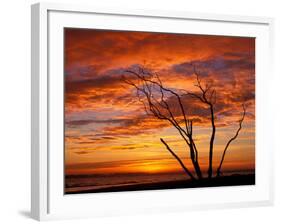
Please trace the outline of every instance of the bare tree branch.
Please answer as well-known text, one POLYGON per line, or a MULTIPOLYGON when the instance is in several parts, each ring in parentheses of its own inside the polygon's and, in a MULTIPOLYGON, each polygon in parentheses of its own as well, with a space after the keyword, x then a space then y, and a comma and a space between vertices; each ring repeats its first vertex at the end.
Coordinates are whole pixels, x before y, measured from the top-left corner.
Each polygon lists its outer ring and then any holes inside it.
POLYGON ((220 176, 221 172, 221 168, 225 157, 226 152, 230 144, 238 137, 239 133, 242 128, 242 124, 244 120, 246 112, 246 109, 244 104, 242 106, 243 108, 243 112, 242 117, 239 121, 239 126, 235 134, 227 143, 224 149, 221 159, 220 163, 217 170, 217 176, 220 176))
MULTIPOLYGON (((127 72, 133 75, 142 83, 142 88, 135 84, 133 86, 139 91, 143 93, 146 97, 147 105, 148 103, 148 108, 152 115, 159 119, 169 121, 177 130, 188 146, 190 151, 190 157, 197 174, 199 178, 202 178, 201 170, 198 161, 198 152, 194 142, 192 138, 192 121, 189 121, 186 116, 181 98, 179 94, 172 90, 164 87, 160 78, 157 73, 154 74, 144 70, 143 68, 139 68, 138 72, 127 70, 127 72), (185 126, 185 129, 181 127, 180 123, 177 120, 172 111, 168 102, 166 101, 165 96, 166 92, 176 97, 178 103, 182 114, 185 126), (156 99, 153 94, 151 85, 157 86, 157 91, 159 91, 161 99, 156 99), (168 114, 168 116, 163 113, 162 110, 163 108, 168 114), (156 81, 152 79, 155 77, 156 81)), ((133 82, 127 81, 128 84, 131 84, 133 82)))
POLYGON ((174 157, 179 163, 185 172, 190 176, 192 180, 196 180, 196 179, 192 174, 183 163, 180 158, 176 155, 166 142, 161 138, 160 137, 161 142, 166 146, 166 148, 174 157))
MULTIPOLYGON (((179 124, 174 117, 168 104, 164 99, 164 95, 163 91, 165 91, 169 92, 178 97, 178 101, 181 102, 179 95, 173 91, 164 87, 160 84, 152 80, 148 79, 141 75, 133 71, 127 70, 125 71, 134 75, 145 83, 149 82, 158 86, 161 92, 162 96, 161 95, 162 102, 165 106, 157 101, 152 95, 151 92, 151 88, 146 84, 146 88, 142 88, 141 91, 142 92, 147 96, 147 100, 152 110, 153 115, 160 119, 164 119, 167 120, 177 129, 188 145, 190 145, 187 138, 184 136, 188 136, 187 130, 184 130, 179 124), (160 111, 151 101, 151 99, 154 99, 156 103, 165 108, 166 110, 169 114, 171 118, 169 118, 160 113, 160 111), (146 91, 147 89, 150 93, 149 95, 146 91), (158 111, 157 112, 157 113, 154 112, 158 111)), ((136 84, 130 84, 132 83, 127 81, 127 83, 135 87, 136 89, 140 90, 139 86, 136 88, 136 84)))

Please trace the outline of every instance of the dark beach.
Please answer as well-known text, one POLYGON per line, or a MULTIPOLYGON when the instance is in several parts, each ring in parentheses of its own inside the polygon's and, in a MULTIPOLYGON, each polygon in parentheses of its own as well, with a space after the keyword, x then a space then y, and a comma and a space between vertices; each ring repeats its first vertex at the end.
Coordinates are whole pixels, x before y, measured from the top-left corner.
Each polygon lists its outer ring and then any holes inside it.
POLYGON ((193 188, 211 187, 226 186, 234 186, 251 185, 255 185, 255 174, 248 174, 246 175, 233 175, 229 176, 215 177, 211 179, 206 178, 196 182, 188 180, 183 180, 171 181, 152 183, 142 183, 134 184, 119 186, 102 187, 98 189, 90 189, 90 188, 82 190, 71 190, 67 188, 65 194, 70 194, 91 193, 114 192, 127 191, 131 191, 154 190, 172 189, 193 188))

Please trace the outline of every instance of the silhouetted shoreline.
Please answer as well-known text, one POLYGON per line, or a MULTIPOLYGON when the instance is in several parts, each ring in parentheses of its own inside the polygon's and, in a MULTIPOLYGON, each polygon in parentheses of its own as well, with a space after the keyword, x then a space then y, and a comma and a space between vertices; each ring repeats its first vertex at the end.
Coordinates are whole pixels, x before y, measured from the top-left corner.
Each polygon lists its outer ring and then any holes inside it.
POLYGON ((213 178, 210 180, 206 178, 196 182, 188 180, 168 181, 164 182, 152 183, 141 183, 122 186, 118 186, 102 187, 99 189, 87 189, 83 190, 71 191, 66 188, 66 194, 94 193, 111 192, 129 191, 152 190, 174 189, 189 188, 214 187, 223 186, 230 186, 251 185, 255 185, 255 174, 240 175, 236 175, 217 177, 213 178))

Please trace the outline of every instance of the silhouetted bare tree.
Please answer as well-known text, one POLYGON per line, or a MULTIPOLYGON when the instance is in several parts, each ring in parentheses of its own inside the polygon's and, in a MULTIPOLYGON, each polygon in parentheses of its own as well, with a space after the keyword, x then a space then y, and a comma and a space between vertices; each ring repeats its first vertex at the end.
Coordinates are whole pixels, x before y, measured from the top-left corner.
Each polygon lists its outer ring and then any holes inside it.
MULTIPOLYGON (((181 94, 175 90, 164 86, 157 72, 153 72, 140 66, 135 69, 125 71, 132 76, 128 77, 124 77, 124 81, 136 89, 138 100, 143 103, 146 113, 155 117, 161 120, 164 120, 170 123, 177 131, 188 147, 191 161, 196 174, 196 178, 163 138, 160 138, 161 142, 165 145, 166 148, 179 163, 188 176, 193 180, 202 179, 202 173, 198 159, 198 152, 193 135, 193 119, 188 119, 183 102, 183 97, 188 95, 197 99, 205 105, 207 106, 210 112, 210 117, 212 129, 209 146, 209 157, 208 178, 212 178, 213 170, 213 154, 215 135, 216 131, 214 105, 216 104, 216 91, 211 84, 207 84, 203 85, 199 76, 199 75, 194 66, 194 73, 196 77, 196 82, 195 86, 198 87, 198 92, 181 91, 181 94), (172 105, 169 101, 173 97, 178 105, 172 105), (179 108, 180 112, 180 116, 175 112, 175 108, 179 108)), ((245 114, 246 111, 243 105, 243 116, 239 123, 239 128, 236 133, 228 142, 224 150, 217 172, 217 176, 221 175, 221 170, 225 155, 228 148, 232 141, 236 139, 241 129, 245 114)))

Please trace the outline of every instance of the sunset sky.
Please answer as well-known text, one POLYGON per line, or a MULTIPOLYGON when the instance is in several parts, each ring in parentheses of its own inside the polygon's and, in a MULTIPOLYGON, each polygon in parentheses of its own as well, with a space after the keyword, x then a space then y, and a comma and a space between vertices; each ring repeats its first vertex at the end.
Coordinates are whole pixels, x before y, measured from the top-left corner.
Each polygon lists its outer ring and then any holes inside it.
MULTIPOLYGON (((65 174, 144 173, 171 172, 183 172, 181 167, 161 143, 160 138, 164 139, 183 160, 188 168, 193 171, 188 149, 175 128, 168 123, 147 115, 142 104, 137 100, 135 88, 125 83, 122 77, 127 76, 125 70, 134 68, 141 64, 158 73, 165 86, 177 90, 199 91, 195 86, 196 80, 191 63, 198 69, 202 83, 212 83, 217 93, 217 101, 215 107, 217 130, 214 151, 214 171, 215 171, 226 143, 236 132, 243 111, 242 107, 243 101, 246 106, 246 115, 241 132, 236 140, 230 145, 221 171, 234 170, 254 170, 255 166, 255 38, 177 34, 167 34, 157 33, 77 29, 65 28, 65 174)), ((194 137, 199 153, 199 161, 205 174, 208 166, 208 155, 211 127, 209 111, 195 99, 187 98, 183 100, 187 108, 186 113, 188 117, 194 120, 194 137)))

